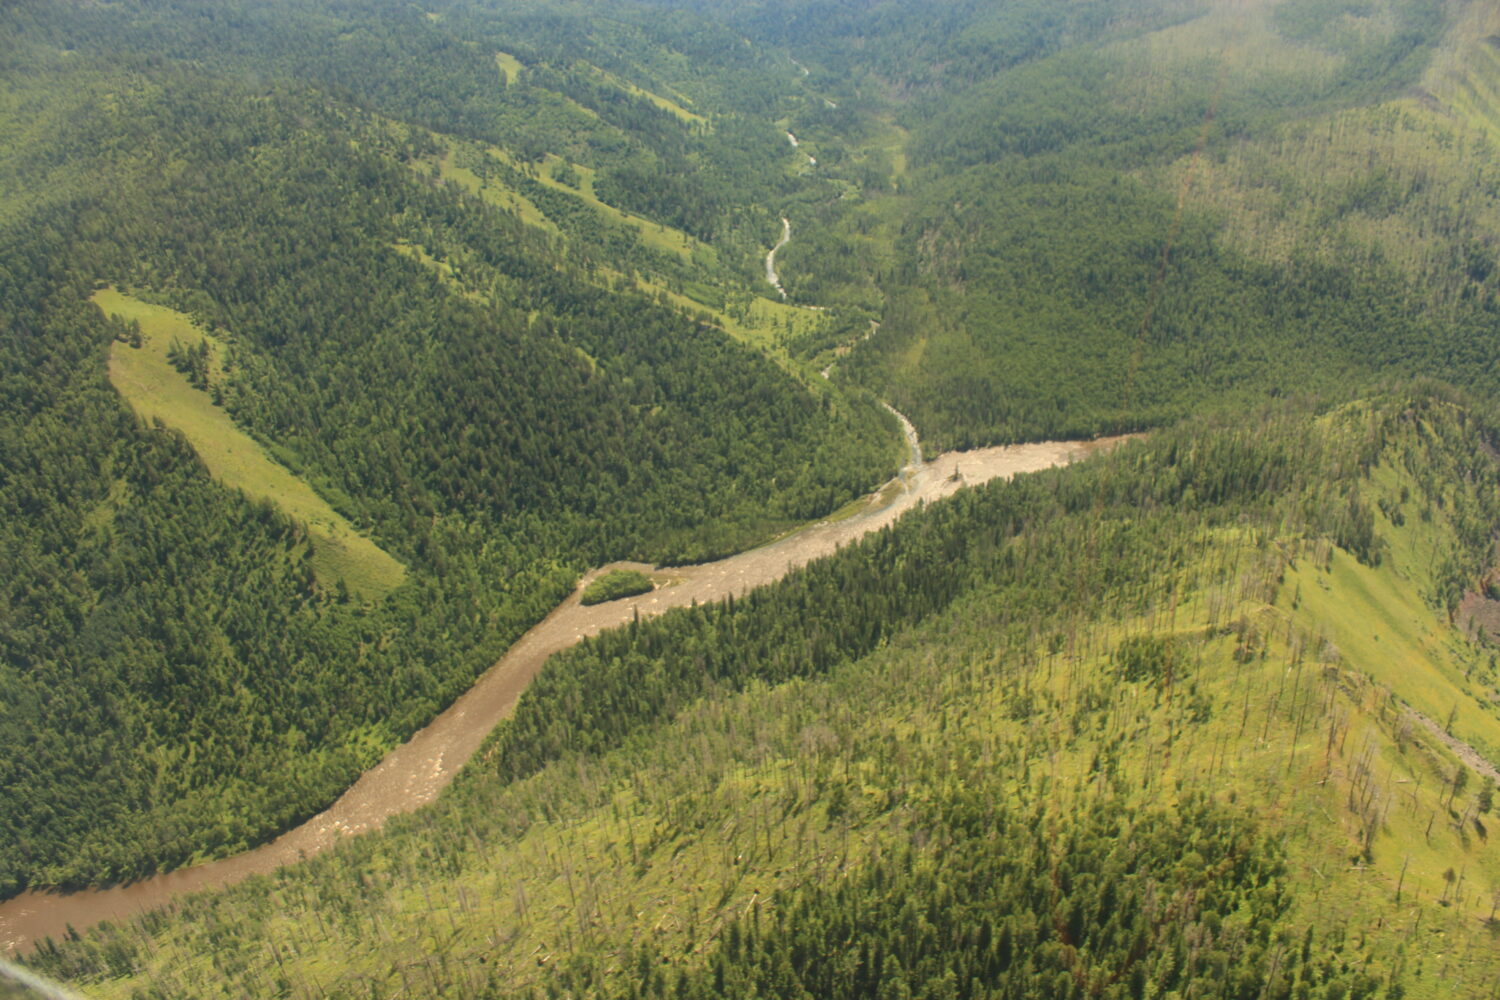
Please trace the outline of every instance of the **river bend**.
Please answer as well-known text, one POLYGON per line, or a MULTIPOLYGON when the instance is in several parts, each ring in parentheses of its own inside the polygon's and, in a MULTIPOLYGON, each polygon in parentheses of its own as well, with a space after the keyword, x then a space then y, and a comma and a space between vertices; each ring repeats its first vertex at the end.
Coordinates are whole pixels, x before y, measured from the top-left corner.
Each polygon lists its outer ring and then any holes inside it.
MULTIPOLYGON (((115 887, 66 893, 32 891, 0 903, 0 954, 20 951, 36 941, 161 906, 183 893, 226 886, 320 853, 346 837, 378 828, 387 818, 431 803, 476 751, 496 725, 511 714, 518 698, 549 656, 606 629, 677 608, 738 597, 888 525, 913 508, 954 493, 962 487, 1064 464, 1111 444, 1116 439, 1015 445, 947 453, 924 463, 916 431, 904 415, 886 405, 899 422, 907 445, 907 459, 897 478, 868 498, 863 509, 851 516, 814 523, 766 545, 715 562, 667 570, 627 563, 599 568, 584 578, 575 592, 521 638, 443 713, 364 774, 328 809, 264 845, 230 857, 115 887), (652 571, 662 583, 652 593, 592 606, 579 603, 582 587, 600 573, 619 566, 652 571)), ((785 297, 774 268, 774 253, 790 240, 791 224, 783 217, 783 237, 766 258, 767 279, 785 297)))

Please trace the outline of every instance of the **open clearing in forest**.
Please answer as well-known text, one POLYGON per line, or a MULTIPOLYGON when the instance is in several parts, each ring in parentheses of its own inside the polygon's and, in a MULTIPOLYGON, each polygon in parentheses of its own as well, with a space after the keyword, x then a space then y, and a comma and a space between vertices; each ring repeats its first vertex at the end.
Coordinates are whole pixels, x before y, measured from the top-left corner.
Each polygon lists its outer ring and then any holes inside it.
POLYGON ((438 162, 441 179, 455 181, 467 191, 504 210, 514 211, 523 223, 557 233, 558 229, 533 202, 520 193, 495 180, 482 178, 471 169, 457 165, 454 148, 450 146, 438 162))
MULTIPOLYGON (((634 229, 645 246, 691 260, 697 255, 710 264, 716 261, 716 251, 684 232, 617 208, 599 199, 594 188, 595 170, 584 165, 573 164, 554 154, 547 154, 540 165, 526 165, 498 147, 486 146, 484 150, 495 159, 514 169, 531 175, 539 184, 583 201, 609 222, 634 229), (557 179, 556 174, 569 168, 578 179, 576 187, 557 179)), ((519 192, 492 178, 484 178, 473 170, 459 164, 457 143, 450 143, 438 165, 441 179, 455 181, 468 191, 503 209, 514 211, 526 223, 557 234, 560 230, 535 204, 519 192)))
POLYGON ((406 570, 402 563, 364 536, 301 479, 271 457, 260 444, 239 428, 222 408, 214 405, 208 393, 194 388, 166 357, 174 340, 186 347, 208 342, 212 372, 218 373, 224 346, 195 325, 186 315, 107 288, 94 293, 91 300, 107 314, 138 322, 144 337, 140 349, 118 341, 111 346, 108 377, 142 420, 156 420, 185 436, 213 478, 254 498, 267 499, 307 527, 312 540, 312 567, 322 585, 330 586, 342 579, 351 592, 365 599, 376 599, 402 583, 406 570))
POLYGON ((504 83, 508 86, 515 82, 516 78, 524 67, 522 63, 513 55, 503 52, 497 52, 495 57, 497 65, 504 78, 504 83))
MULTIPOLYGON (((629 226, 637 230, 642 242, 649 247, 692 259, 695 253, 713 255, 713 250, 682 231, 621 210, 599 199, 595 192, 595 170, 586 166, 569 162, 554 154, 548 154, 535 176, 540 183, 579 198, 609 220, 629 226), (579 177, 579 186, 573 187, 554 176, 567 166, 579 177)), ((492 148, 491 153, 515 166, 513 161, 501 151, 492 148)))
MULTIPOLYGON (((633 279, 636 289, 654 297, 660 302, 691 318, 704 318, 732 337, 760 351, 790 374, 816 393, 826 392, 826 380, 817 377, 816 366, 795 359, 787 348, 788 340, 811 333, 820 323, 827 322, 827 313, 775 301, 756 295, 745 295, 719 308, 668 288, 662 284, 638 275, 633 279)), ((601 273, 618 283, 632 280, 617 271, 601 268, 601 273)))
POLYGON ((593 70, 611 85, 633 96, 647 100, 660 109, 668 112, 687 124, 705 124, 708 120, 703 116, 689 110, 678 102, 646 89, 642 88, 599 67, 593 66, 593 70))

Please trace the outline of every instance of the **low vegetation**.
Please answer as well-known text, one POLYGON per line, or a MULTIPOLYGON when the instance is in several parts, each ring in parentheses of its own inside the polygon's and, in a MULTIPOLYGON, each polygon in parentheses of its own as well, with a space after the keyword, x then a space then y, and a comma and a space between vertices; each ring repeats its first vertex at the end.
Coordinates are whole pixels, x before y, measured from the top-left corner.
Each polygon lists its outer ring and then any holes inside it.
POLYGON ((649 575, 635 570, 612 570, 592 580, 583 590, 580 597, 581 604, 592 605, 650 592, 656 586, 649 575))
POLYGON ((213 477, 227 486, 269 501, 307 529, 312 549, 311 566, 321 585, 331 589, 341 585, 356 596, 374 599, 382 596, 403 582, 405 567, 371 540, 363 536, 311 488, 268 455, 263 447, 238 427, 214 398, 221 399, 226 377, 223 367, 224 346, 192 324, 186 315, 142 301, 112 288, 96 291, 91 300, 128 330, 111 345, 109 367, 111 382, 144 422, 158 421, 183 435, 213 477), (202 356, 201 385, 193 385, 194 374, 181 371, 172 354, 202 356))

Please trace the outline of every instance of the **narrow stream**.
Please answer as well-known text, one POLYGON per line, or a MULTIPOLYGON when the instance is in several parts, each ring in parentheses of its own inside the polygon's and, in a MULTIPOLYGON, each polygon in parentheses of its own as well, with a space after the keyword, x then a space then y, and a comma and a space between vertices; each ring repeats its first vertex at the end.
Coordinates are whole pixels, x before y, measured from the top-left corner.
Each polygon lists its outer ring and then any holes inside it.
POLYGON ((775 266, 775 254, 791 240, 791 226, 789 221, 786 217, 782 217, 783 232, 781 237, 767 254, 765 262, 766 276, 767 281, 774 287, 783 300, 787 300, 787 294, 780 281, 775 266))

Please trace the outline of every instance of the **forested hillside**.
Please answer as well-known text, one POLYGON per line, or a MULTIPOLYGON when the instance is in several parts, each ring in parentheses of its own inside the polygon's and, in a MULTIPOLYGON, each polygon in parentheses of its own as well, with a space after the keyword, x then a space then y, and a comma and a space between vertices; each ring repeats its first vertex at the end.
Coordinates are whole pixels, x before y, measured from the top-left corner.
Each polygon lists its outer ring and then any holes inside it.
MULTIPOLYGON (((434 163, 454 142, 484 139, 530 170, 537 134, 600 172, 600 198, 611 197, 639 159, 671 152, 733 164, 716 143, 749 143, 747 124, 708 87, 701 100, 724 118, 723 131, 683 121, 629 90, 547 76, 547 61, 510 82, 489 50, 479 65, 429 54, 478 44, 426 17, 413 32, 381 4, 332 14, 319 5, 24 4, 7 8, 0 260, 0 426, 4 609, 0 616, 0 895, 29 884, 75 884, 126 877, 251 845, 325 805, 360 772, 445 705, 592 565, 620 557, 689 562, 733 551, 837 507, 887 478, 902 454, 895 426, 873 401, 779 366, 747 340, 771 335, 775 317, 715 318, 726 297, 751 293, 710 246, 685 258, 654 249, 642 234, 681 219, 630 225, 625 209, 548 188, 550 229, 443 180, 434 163), (326 573, 329 535, 256 483, 215 481, 174 424, 189 403, 221 407, 243 448, 259 448, 287 479, 398 562, 372 590, 326 573), (175 349, 90 302, 107 282, 130 302, 158 303, 192 320, 216 356, 182 354, 183 381, 142 424, 105 377, 108 357, 175 349), (312 58, 336 36, 357 42, 346 63, 312 58), (693 288, 715 289, 719 306, 685 298, 693 288), (469 86, 473 104, 433 101, 469 86), (577 127, 548 124, 543 107, 577 127)), ((710 74, 741 102, 752 99, 729 67, 710 74)), ((768 128, 761 159, 785 158, 784 139, 768 128)), ((666 58, 660 41, 625 37, 643 57, 666 58)), ((691 227, 708 237, 720 217, 708 209, 691 227)))
POLYGON ((789 292, 860 305, 882 325, 837 371, 880 393, 909 415, 933 448, 1143 429, 1210 407, 1237 408, 1258 398, 1416 374, 1435 375, 1491 396, 1496 390, 1495 182, 1496 24, 1489 5, 1327 0, 1209 4, 1158 2, 922 6, 809 4, 788 1, 739 15, 741 23, 790 46, 833 100, 793 114, 790 126, 836 169, 829 145, 864 158, 848 172, 860 196, 810 202, 816 236, 788 248, 789 292), (772 23, 784 16, 799 26, 785 37, 772 23))
POLYGON ((1486 839, 1495 782, 1450 748, 1500 749, 1494 658, 1448 623, 1453 607, 1490 562, 1500 471, 1491 455, 1497 427, 1443 394, 1424 390, 1327 410, 1282 407, 1227 425, 1177 429, 1081 466, 964 494, 752 597, 607 634, 554 661, 461 784, 434 807, 312 862, 163 915, 38 952, 33 961, 104 996, 394 995, 961 996, 1480 996, 1496 974, 1487 926, 1500 866, 1486 839))
MULTIPOLYGON (((21 0, 0 9, 0 904, 50 905, 27 888, 96 886, 238 853, 312 817, 449 705, 538 621, 560 630, 466 743, 393 818, 339 828, 300 862, 187 898, 137 917, 39 942, 26 962, 99 998, 744 997, 1383 1000, 1496 996, 1500 858, 1489 843, 1500 765, 1500 12, 1478 0, 430 0, 21 0), (819 561, 756 575, 716 562, 814 521, 883 528, 819 561), (1047 439, 1055 469, 980 486, 973 452, 922 465, 920 453, 1047 439), (670 589, 697 573, 721 573, 708 605, 670 589), (885 521, 855 516, 874 489, 885 521)), ((805 533, 743 557, 775 563, 805 533)))

